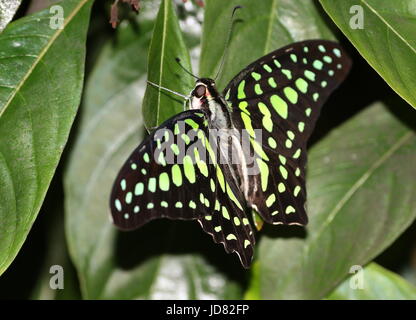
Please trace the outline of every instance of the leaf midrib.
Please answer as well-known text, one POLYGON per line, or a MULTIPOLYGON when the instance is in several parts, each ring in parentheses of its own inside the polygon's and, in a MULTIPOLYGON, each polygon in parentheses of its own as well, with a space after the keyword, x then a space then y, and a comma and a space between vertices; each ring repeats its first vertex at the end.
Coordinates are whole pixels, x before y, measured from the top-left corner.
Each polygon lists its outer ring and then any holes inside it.
POLYGON ((63 29, 55 29, 57 30, 49 39, 45 47, 41 50, 39 54, 24 76, 15 88, 13 92, 9 97, 6 102, 4 107, 0 111, 0 118, 11 103, 12 101, 30 76, 39 63, 41 61, 55 41, 66 29, 66 26, 71 22, 74 17, 89 0, 81 0, 79 3, 64 21, 63 29))
POLYGON ((365 0, 360 0, 360 2, 364 4, 370 11, 386 25, 388 29, 390 29, 393 33, 397 35, 397 36, 405 45, 409 47, 411 51, 416 54, 416 48, 412 47, 412 46, 396 29, 386 21, 380 13, 375 9, 365 0))
MULTIPOLYGON (((161 60, 159 71, 159 84, 162 85, 162 81, 164 65, 165 48, 166 38, 166 31, 168 15, 168 9, 169 1, 165 1, 164 4, 164 10, 163 27, 162 38, 161 55, 160 62, 161 60)), ((160 105, 161 95, 161 90, 158 90, 157 108, 156 121, 156 125, 159 125, 160 105)))
POLYGON ((374 171, 375 171, 385 162, 401 147, 415 134, 412 132, 407 132, 382 155, 372 166, 363 173, 345 194, 336 204, 327 217, 323 223, 321 227, 316 233, 314 237, 304 246, 302 257, 302 261, 306 261, 310 248, 317 240, 323 234, 324 230, 328 227, 345 205, 368 179, 370 178, 374 171))

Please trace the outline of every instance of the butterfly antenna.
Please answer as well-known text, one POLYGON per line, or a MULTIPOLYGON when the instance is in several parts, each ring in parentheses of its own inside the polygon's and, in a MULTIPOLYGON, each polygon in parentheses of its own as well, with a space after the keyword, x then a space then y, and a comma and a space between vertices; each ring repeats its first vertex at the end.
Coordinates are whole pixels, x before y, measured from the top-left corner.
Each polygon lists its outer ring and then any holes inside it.
POLYGON ((231 17, 231 21, 229 26, 228 35, 226 39, 224 52, 221 59, 221 62, 215 77, 214 80, 216 80, 222 71, 225 60, 226 54, 228 51, 229 45, 231 38, 231 34, 233 26, 234 21, 233 19, 236 11, 239 9, 244 8, 241 6, 235 6, 233 9, 231 17))
POLYGON ((176 57, 175 59, 176 61, 179 65, 185 72, 198 80, 200 78, 198 77, 193 74, 182 65, 181 62, 180 58, 176 57))
POLYGON ((185 99, 186 99, 190 98, 187 96, 172 90, 161 86, 152 82, 148 80, 147 79, 147 83, 148 83, 153 86, 155 87, 166 91, 172 93, 185 99))

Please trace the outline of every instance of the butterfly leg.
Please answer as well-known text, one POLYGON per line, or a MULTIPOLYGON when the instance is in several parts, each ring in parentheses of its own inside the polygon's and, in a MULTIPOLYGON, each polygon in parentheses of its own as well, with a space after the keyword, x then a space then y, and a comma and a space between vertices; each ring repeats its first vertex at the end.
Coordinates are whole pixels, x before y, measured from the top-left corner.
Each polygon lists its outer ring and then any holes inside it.
POLYGON ((190 97, 189 95, 185 100, 184 98, 183 107, 183 111, 186 111, 187 110, 186 106, 188 101, 189 101, 190 97))

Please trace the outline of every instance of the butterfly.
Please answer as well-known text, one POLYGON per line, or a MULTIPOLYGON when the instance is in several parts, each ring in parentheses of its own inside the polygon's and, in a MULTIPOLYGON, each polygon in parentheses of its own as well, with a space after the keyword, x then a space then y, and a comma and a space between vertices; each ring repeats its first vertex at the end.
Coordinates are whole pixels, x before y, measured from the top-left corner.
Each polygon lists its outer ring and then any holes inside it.
POLYGON ((351 60, 343 49, 335 42, 324 40, 309 40, 294 43, 274 51, 250 64, 235 76, 220 94, 213 79, 198 77, 189 97, 189 110, 177 114, 160 125, 134 150, 122 167, 114 183, 110 199, 112 218, 115 225, 124 230, 135 229, 157 218, 197 220, 204 231, 212 236, 214 242, 223 244, 227 253, 236 252, 244 268, 249 268, 253 258, 255 239, 255 223, 252 211, 268 224, 306 225, 308 220, 305 208, 306 198, 305 175, 307 142, 313 130, 322 106, 329 96, 344 80, 351 68, 351 60))

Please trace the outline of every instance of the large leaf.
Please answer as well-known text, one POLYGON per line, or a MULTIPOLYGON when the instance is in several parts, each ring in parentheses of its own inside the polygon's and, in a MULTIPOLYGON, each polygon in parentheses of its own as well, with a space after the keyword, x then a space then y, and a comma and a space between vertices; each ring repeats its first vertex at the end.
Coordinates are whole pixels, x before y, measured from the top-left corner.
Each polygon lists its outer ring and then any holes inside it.
POLYGON ((328 297, 328 299, 345 300, 343 299, 356 300, 399 300, 416 299, 416 287, 412 285, 398 275, 381 267, 375 263, 372 263, 363 269, 362 274, 356 274, 351 276, 339 285, 328 297), (356 285, 361 283, 361 279, 354 279, 353 277, 362 277, 363 288, 356 285))
MULTIPOLYGON (((40 268, 37 272, 36 282, 30 296, 30 300, 55 300, 80 299, 79 284, 74 266, 71 264, 65 238, 64 223, 63 204, 59 202, 60 205, 47 215, 49 219, 46 226, 43 230, 46 239, 44 247, 42 248, 45 252, 45 257, 40 268), (51 274, 51 266, 61 266, 63 270, 63 290, 59 289, 52 289, 50 285, 51 278, 54 283, 56 280, 52 278, 56 274, 56 270, 51 274)), ((35 232, 42 232, 42 228, 34 229, 35 232)), ((45 202, 48 200, 48 195, 45 202)))
POLYGON ((139 106, 145 88, 147 53, 152 24, 139 16, 139 32, 135 32, 135 25, 121 25, 116 41, 108 42, 94 67, 94 71, 88 83, 79 134, 70 161, 65 180, 66 204, 66 230, 72 258, 78 270, 84 298, 169 299, 237 298, 241 296, 241 289, 234 279, 235 275, 227 278, 224 273, 212 265, 212 260, 196 252, 204 252, 213 245, 196 223, 176 224, 170 221, 156 221, 134 232, 124 233, 119 232, 109 219, 109 194, 117 172, 128 156, 144 137, 143 121, 139 106), (192 244, 198 244, 197 248, 192 244))
POLYGON ((338 1, 330 0, 320 0, 325 10, 368 62, 401 97, 416 108, 416 80, 414 76, 414 70, 416 70, 416 13, 414 0, 397 0, 393 1, 363 0, 359 1, 351 0, 338 1), (356 18, 359 13, 363 12, 363 29, 355 29, 356 18), (354 28, 350 26, 351 21, 354 28))
POLYGON ((92 1, 84 0, 70 0, 60 3, 64 9, 65 19, 62 29, 51 29, 50 24, 50 12, 46 10, 11 23, 0 36, 0 182, 0 275, 13 260, 24 241, 38 213, 68 137, 69 132, 78 107, 83 83, 86 33, 88 26, 90 8, 92 1))
MULTIPOLYGON (((416 137, 414 132, 415 124, 413 120, 411 128, 403 122, 410 116, 406 114, 402 119, 392 114, 389 109, 380 102, 359 114, 332 132, 313 147, 310 153, 307 180, 308 192, 308 209, 310 220, 305 232, 295 228, 279 228, 269 232, 261 239, 259 254, 260 297, 265 298, 322 298, 346 276, 353 265, 363 265, 372 259, 395 240, 416 217, 416 181, 414 177, 416 173, 416 137)), ((395 109, 400 101, 392 103, 395 109)))
MULTIPOLYGON (((185 44, 172 1, 173 0, 163 0, 160 5, 160 9, 157 16, 149 51, 148 68, 148 80, 159 85, 183 94, 188 94, 192 87, 193 83, 192 78, 181 69, 175 58, 180 58, 184 67, 191 71, 189 54, 185 44)), ((183 110, 184 106, 184 100, 172 94, 149 85, 146 91, 143 101, 143 114, 147 128, 150 129, 160 124, 167 119, 183 110)))
POLYGON ((19 7, 21 2, 21 0, 8 0, 6 1, 1 1, 0 4, 0 32, 3 30, 12 19, 19 7))
POLYGON ((220 62, 225 49, 225 43, 229 32, 232 9, 240 4, 243 8, 236 12, 231 39, 223 70, 217 82, 219 88, 223 89, 226 85, 240 70, 253 61, 270 52, 290 43, 307 39, 335 39, 323 20, 313 1, 307 0, 264 0, 260 1, 242 0, 225 1, 221 0, 211 0, 207 2, 204 24, 200 65, 200 77, 214 77, 219 68, 220 62))

